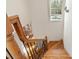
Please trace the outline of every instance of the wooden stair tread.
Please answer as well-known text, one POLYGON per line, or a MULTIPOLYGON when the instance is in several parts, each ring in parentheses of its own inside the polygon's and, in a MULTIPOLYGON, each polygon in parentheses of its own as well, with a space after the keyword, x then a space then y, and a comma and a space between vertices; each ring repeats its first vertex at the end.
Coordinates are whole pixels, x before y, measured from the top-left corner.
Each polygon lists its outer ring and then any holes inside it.
POLYGON ((52 46, 58 42, 59 41, 50 41, 48 44, 48 49, 52 47, 52 46))
POLYGON ((65 50, 66 49, 51 49, 49 50, 48 50, 42 59, 71 59, 71 58, 65 50))
POLYGON ((64 48, 63 40, 59 40, 61 41, 50 41, 48 44, 48 49, 53 48, 64 48))
POLYGON ((48 44, 48 50, 44 55, 42 59, 72 59, 69 55, 64 48, 63 40, 59 40, 61 41, 50 41, 48 44))

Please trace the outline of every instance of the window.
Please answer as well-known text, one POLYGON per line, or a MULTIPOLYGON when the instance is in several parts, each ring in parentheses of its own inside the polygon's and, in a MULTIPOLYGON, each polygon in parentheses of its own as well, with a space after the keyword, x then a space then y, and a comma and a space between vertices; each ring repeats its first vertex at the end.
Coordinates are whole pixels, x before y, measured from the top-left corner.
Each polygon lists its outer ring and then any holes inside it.
POLYGON ((62 18, 62 11, 63 1, 65 0, 49 0, 49 10, 50 20, 53 21, 60 21, 62 18))

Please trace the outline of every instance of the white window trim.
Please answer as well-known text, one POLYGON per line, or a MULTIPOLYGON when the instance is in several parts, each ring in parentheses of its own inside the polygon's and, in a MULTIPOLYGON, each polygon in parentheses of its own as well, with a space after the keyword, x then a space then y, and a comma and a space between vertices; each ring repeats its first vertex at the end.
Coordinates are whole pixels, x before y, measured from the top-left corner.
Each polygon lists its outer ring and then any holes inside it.
MULTIPOLYGON (((63 14, 55 14, 56 16, 51 16, 51 9, 56 9, 56 8, 50 8, 51 6, 50 2, 49 2, 49 19, 50 19, 50 21, 56 21, 57 22, 57 21, 63 21, 63 14), (54 19, 50 17, 57 17, 61 19, 54 19)), ((57 8, 58 10, 59 8, 57 8)), ((62 10, 62 11, 64 11, 62 10)), ((62 13, 63 13, 63 12, 62 13)), ((53 14, 54 15, 54 14, 53 14)))

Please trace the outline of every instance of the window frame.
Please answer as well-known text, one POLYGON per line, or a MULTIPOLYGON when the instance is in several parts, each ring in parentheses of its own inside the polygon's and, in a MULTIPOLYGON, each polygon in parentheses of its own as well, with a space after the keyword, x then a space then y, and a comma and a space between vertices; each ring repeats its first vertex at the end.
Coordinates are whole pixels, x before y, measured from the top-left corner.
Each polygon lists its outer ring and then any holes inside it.
MULTIPOLYGON (((61 11, 61 14, 53 14, 51 13, 51 9, 55 9, 56 8, 51 8, 50 0, 48 0, 49 4, 48 2, 48 9, 49 11, 48 12, 50 21, 63 21, 64 9, 63 5, 64 7, 64 0, 61 1, 63 1, 62 5, 61 9, 62 7, 61 11), (58 17, 58 18, 57 19, 57 17, 58 17)), ((59 9, 58 7, 57 9, 59 9)))

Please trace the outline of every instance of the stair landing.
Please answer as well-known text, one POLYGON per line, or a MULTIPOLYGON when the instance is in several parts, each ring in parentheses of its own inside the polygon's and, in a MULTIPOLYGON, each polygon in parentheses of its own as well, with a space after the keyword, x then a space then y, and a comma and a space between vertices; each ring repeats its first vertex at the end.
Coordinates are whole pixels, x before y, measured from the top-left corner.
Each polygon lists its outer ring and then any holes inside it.
POLYGON ((64 46, 63 41, 55 41, 57 42, 54 41, 53 43, 53 41, 49 43, 48 46, 48 50, 44 55, 42 59, 72 59, 69 55, 64 48, 64 46))
POLYGON ((42 59, 71 59, 71 58, 67 53, 65 50, 66 49, 51 49, 47 51, 42 59))

